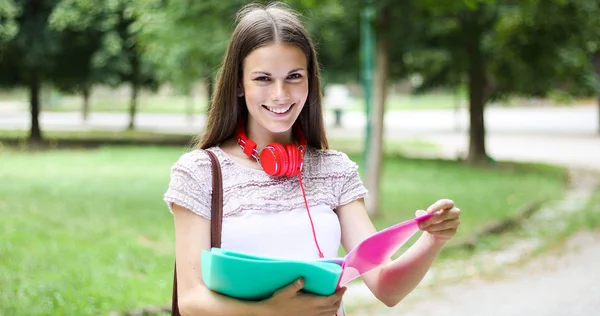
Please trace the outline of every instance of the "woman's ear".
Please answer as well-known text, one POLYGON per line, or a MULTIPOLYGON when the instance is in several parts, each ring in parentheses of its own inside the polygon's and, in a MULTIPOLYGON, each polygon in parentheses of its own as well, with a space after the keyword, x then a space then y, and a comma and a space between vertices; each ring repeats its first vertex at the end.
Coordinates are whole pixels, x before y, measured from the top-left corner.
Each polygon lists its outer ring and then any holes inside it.
POLYGON ((242 97, 244 94, 243 87, 240 85, 238 85, 237 90, 237 95, 238 97, 242 97))

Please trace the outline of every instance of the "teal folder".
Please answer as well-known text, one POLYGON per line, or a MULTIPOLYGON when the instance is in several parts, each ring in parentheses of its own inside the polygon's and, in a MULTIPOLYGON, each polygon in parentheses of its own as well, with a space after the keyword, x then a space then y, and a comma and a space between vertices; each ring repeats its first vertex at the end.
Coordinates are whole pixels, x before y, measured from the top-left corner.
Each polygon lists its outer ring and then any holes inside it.
POLYGON ((364 240, 342 258, 330 258, 310 260, 296 260, 266 257, 252 254, 218 248, 213 248, 209 251, 203 250, 201 256, 201 270, 204 283, 209 289, 230 297, 246 300, 262 300, 271 296, 276 291, 290 284, 300 278, 304 279, 304 292, 327 296, 332 294, 340 287, 381 265, 419 230, 417 224, 433 215, 427 214, 398 224, 380 231, 364 240))
POLYGON ((226 250, 212 247, 211 251, 203 250, 201 260, 203 281, 208 288, 216 292, 232 297, 245 300, 262 300, 271 296, 273 292, 292 283, 300 277, 304 278, 304 286, 303 291, 319 295, 329 295, 334 294, 342 273, 342 268, 339 264, 328 262, 275 259, 253 255, 241 252, 226 250))

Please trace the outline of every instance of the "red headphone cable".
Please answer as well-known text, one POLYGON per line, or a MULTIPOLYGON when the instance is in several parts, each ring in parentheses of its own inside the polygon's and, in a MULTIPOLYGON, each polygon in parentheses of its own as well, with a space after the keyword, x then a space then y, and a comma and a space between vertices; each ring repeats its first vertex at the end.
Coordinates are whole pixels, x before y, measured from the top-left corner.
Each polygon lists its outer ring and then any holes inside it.
POLYGON ((299 172, 298 175, 299 181, 307 212, 311 225, 313 235, 314 239, 319 255, 320 258, 324 258, 324 256, 322 252, 318 243, 315 230, 313 221, 310 212, 308 205, 304 188, 302 181, 301 172, 299 172))
MULTIPOLYGON (((321 258, 325 258, 322 252, 318 243, 316 235, 314 226, 308 205, 304 188, 301 175, 301 170, 298 174, 299 181, 302 192, 302 193, 309 218, 315 243, 315 244, 318 250, 320 259, 321 258)), ((338 313, 336 313, 335 316, 338 316, 338 313)))

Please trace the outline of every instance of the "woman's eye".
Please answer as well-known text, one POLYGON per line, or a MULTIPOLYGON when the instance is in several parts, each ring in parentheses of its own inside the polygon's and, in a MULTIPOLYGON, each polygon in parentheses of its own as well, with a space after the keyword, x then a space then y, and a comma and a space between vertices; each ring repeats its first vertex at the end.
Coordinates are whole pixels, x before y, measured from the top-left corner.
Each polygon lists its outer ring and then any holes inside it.
POLYGON ((293 73, 295 74, 291 74, 289 77, 289 79, 297 79, 302 78, 302 75, 298 73, 293 73))
POLYGON ((268 81, 269 79, 269 77, 265 76, 260 76, 262 77, 258 77, 253 80, 257 81, 268 81))

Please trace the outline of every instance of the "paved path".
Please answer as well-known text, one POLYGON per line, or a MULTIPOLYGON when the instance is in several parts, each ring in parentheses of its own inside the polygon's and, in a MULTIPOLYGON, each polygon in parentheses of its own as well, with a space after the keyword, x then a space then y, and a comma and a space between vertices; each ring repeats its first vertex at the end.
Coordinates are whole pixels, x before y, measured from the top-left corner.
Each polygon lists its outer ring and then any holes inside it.
POLYGON ((569 240, 564 253, 553 253, 534 260, 522 267, 505 271, 495 281, 474 279, 456 284, 429 289, 419 289, 410 294, 403 303, 392 309, 379 306, 369 309, 357 311, 352 316, 367 315, 440 316, 452 316, 475 315, 498 316, 597 316, 600 309, 600 274, 597 269, 600 258, 600 234, 579 233, 569 240))
MULTIPOLYGON (((517 108, 507 108, 491 107, 486 109, 485 117, 487 132, 494 134, 585 136, 596 135, 598 130, 598 108, 594 106, 579 106, 558 108, 553 107, 517 108)), ((390 111, 386 113, 385 122, 386 131, 391 134, 419 134, 465 132, 468 127, 468 113, 464 108, 457 112, 450 110, 430 110, 390 111)), ((128 117, 126 113, 91 113, 90 117, 88 122, 83 122, 79 113, 73 112, 65 113, 45 112, 40 115, 41 127, 56 129, 91 128, 120 129, 127 127, 128 117)), ((206 118, 202 115, 196 115, 190 119, 183 115, 177 114, 157 114, 139 113, 136 117, 136 125, 141 129, 149 129, 179 132, 197 132, 203 125, 206 118)), ((15 109, 0 102, 0 129, 29 128, 30 117, 27 112, 7 109, 15 109)), ((344 130, 351 130, 360 134, 364 133, 365 119, 364 112, 351 112, 344 115, 343 120, 344 130)), ((333 121, 332 113, 326 112, 326 121, 329 127, 333 121)))
MULTIPOLYGON (((584 167, 592 166, 600 169, 600 137, 597 132, 597 107, 589 106, 563 108, 489 108, 486 113, 488 154, 497 159, 504 160, 537 161, 584 167)), ((468 151, 468 136, 465 129, 468 117, 464 110, 457 114, 450 110, 414 111, 391 112, 386 116, 385 135, 386 139, 419 139, 436 144, 439 149, 433 155, 452 158, 465 155, 468 151)), ((54 113, 48 112, 41 115, 42 130, 81 130, 96 129, 115 130, 124 129, 128 122, 127 114, 111 113, 92 113, 88 122, 83 122, 79 113, 54 113)), ((198 115, 190 119, 183 115, 151 114, 140 113, 136 119, 137 129, 177 133, 197 133, 204 124, 205 116, 198 115)), ((327 115, 328 136, 339 137, 364 137, 364 116, 360 113, 348 113, 344 119, 344 128, 331 127, 332 117, 327 115)), ((20 111, 0 112, 0 129, 29 128, 29 115, 20 111)))

